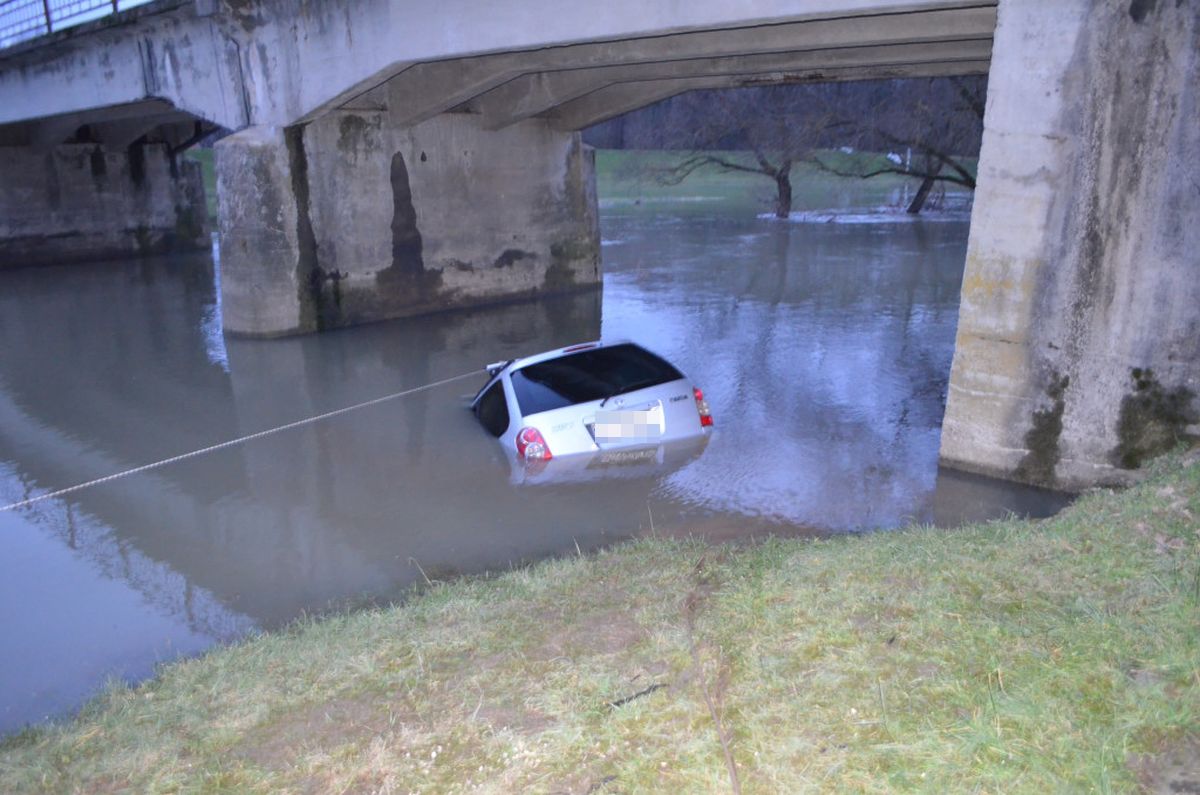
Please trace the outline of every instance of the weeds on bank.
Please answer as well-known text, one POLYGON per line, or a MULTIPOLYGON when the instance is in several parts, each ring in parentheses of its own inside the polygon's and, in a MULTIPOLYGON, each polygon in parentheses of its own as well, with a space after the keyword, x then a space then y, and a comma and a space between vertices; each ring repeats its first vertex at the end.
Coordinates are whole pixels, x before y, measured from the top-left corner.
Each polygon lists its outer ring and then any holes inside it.
POLYGON ((1004 521, 947 532, 927 529, 818 541, 771 540, 741 548, 707 547, 694 541, 642 540, 589 557, 552 561, 501 576, 437 583, 402 607, 370 609, 295 626, 162 669, 160 677, 137 688, 113 687, 72 722, 19 733, 0 744, 0 791, 622 792, 963 791, 1123 790, 1164 781, 1162 759, 1192 753, 1200 727, 1200 465, 1175 458, 1157 464, 1151 481, 1123 493, 1089 493, 1054 520, 1004 521))

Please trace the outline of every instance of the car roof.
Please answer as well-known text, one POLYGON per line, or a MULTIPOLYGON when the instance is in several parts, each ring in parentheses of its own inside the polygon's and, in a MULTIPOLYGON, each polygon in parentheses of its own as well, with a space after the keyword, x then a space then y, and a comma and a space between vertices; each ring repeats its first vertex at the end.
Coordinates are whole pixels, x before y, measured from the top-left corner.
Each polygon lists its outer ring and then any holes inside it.
POLYGON ((628 344, 635 344, 628 340, 620 339, 605 342, 598 340, 576 344, 557 349, 536 354, 511 361, 504 369, 510 372, 530 365, 572 354, 584 350, 628 344))
POLYGON ((474 408, 485 391, 506 374, 514 370, 530 365, 568 355, 585 350, 622 345, 637 345, 628 339, 618 339, 606 342, 598 340, 573 344, 563 348, 551 350, 505 362, 497 362, 484 367, 489 373, 488 380, 471 401, 470 405, 474 408))

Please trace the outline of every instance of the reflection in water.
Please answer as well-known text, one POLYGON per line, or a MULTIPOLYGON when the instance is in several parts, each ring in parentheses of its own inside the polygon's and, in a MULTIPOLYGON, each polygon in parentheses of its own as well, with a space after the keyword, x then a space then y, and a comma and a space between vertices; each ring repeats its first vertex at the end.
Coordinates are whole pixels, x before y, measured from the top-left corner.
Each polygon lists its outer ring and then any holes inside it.
POLYGON ((636 339, 675 362, 706 391, 718 428, 704 452, 597 479, 591 471, 515 487, 505 453, 465 410, 465 398, 484 382, 464 381, 1 515, 0 732, 75 705, 108 675, 142 678, 155 663, 342 601, 393 596, 422 577, 479 571, 598 545, 639 532, 696 533, 723 539, 753 532, 810 533, 893 527, 911 520, 944 524, 1016 511, 1052 512, 1059 498, 937 470, 936 457, 966 238, 966 224, 792 225, 747 218, 653 215, 629 207, 604 216, 606 285, 597 293, 382 324, 287 340, 223 340, 217 332, 213 268, 204 257, 0 273, 0 499, 3 503, 477 368, 483 364, 598 337, 636 339))

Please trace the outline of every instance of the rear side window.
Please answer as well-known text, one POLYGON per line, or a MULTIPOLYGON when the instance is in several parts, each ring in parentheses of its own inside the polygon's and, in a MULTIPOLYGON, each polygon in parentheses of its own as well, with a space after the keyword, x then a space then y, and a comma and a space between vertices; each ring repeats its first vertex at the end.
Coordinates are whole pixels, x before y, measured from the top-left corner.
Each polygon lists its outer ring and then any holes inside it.
POLYGON ((503 388, 502 382, 498 379, 483 395, 476 404, 475 411, 477 417, 488 432, 497 437, 501 436, 507 429, 510 421, 503 388))
POLYGON ((679 379, 683 377, 674 367, 659 357, 635 345, 625 344, 593 349, 526 366, 509 374, 522 415, 526 416, 563 407, 596 400, 679 379))

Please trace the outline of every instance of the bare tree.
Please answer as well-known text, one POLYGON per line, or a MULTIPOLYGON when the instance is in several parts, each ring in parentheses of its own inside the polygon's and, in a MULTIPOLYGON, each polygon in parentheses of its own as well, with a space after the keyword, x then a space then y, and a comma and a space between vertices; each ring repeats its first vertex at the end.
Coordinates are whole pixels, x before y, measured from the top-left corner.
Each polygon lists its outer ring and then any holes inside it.
POLYGON ((685 149, 678 162, 655 171, 653 177, 662 184, 677 184, 703 169, 760 174, 775 182, 775 216, 785 217, 791 212, 793 167, 805 161, 836 175, 866 179, 890 173, 922 180, 908 212, 920 212, 937 183, 975 188, 974 160, 978 155, 986 90, 986 77, 858 81, 842 83, 797 83, 773 86, 690 92, 613 120, 586 133, 617 148, 685 149), (885 156, 898 151, 905 155, 900 158, 885 156))
POLYGON ((812 159, 814 150, 826 140, 830 131, 846 126, 846 122, 833 112, 836 106, 831 97, 841 86, 828 84, 806 87, 806 92, 796 92, 786 85, 749 89, 693 92, 676 99, 676 112, 672 115, 668 134, 691 150, 675 164, 656 172, 656 179, 663 184, 678 184, 698 170, 709 168, 724 172, 741 172, 764 175, 774 181, 776 189, 774 214, 785 219, 792 209, 792 168, 797 163, 812 159), (751 157, 740 157, 732 149, 749 150, 751 157))
POLYGON ((982 131, 987 78, 934 78, 891 81, 871 88, 851 122, 855 129, 854 138, 862 149, 905 151, 903 158, 890 158, 880 155, 859 155, 848 157, 839 153, 821 152, 812 161, 819 167, 836 175, 866 179, 886 174, 896 174, 921 178, 921 184, 906 211, 914 214, 921 211, 936 182, 951 183, 974 190, 976 184, 973 162, 978 155, 982 131))

